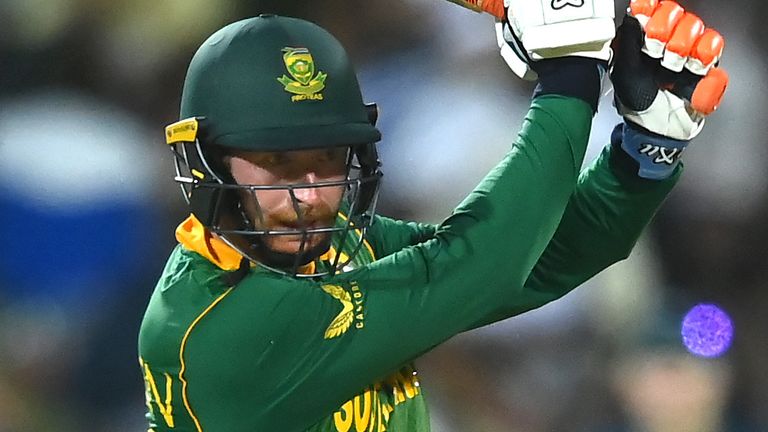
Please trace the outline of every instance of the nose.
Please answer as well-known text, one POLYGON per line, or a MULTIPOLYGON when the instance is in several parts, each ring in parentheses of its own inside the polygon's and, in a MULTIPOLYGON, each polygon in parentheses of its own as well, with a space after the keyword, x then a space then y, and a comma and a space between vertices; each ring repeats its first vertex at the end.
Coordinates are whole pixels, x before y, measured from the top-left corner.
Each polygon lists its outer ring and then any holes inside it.
MULTIPOLYGON (((317 202, 320 198, 320 193, 319 188, 315 187, 308 187, 304 188, 298 188, 294 189, 294 193, 297 200, 304 203, 311 204, 317 202)), ((312 184, 318 183, 319 179, 315 172, 307 172, 303 179, 303 183, 311 185, 312 184)))

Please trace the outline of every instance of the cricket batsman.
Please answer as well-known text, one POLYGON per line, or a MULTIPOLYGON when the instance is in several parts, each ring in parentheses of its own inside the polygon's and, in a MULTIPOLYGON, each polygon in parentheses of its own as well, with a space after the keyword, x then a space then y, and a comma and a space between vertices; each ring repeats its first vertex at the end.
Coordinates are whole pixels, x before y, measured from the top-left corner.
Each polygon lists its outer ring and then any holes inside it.
POLYGON ((192 213, 175 231, 178 240, 148 304, 139 335, 139 359, 146 390, 149 431, 241 432, 246 431, 361 431, 418 432, 430 430, 427 406, 413 361, 423 353, 459 333, 532 310, 562 296, 609 265, 627 257, 640 234, 682 173, 681 155, 719 103, 727 84, 727 75, 717 67, 724 39, 674 1, 635 0, 618 31, 614 26, 611 0, 509 0, 487 3, 501 16, 496 25, 501 54, 516 76, 539 80, 528 112, 505 157, 442 223, 435 225, 395 220, 374 213, 381 174, 377 145, 376 106, 364 104, 353 68, 339 42, 322 28, 301 19, 264 15, 230 24, 210 36, 193 56, 184 83, 179 121, 166 128, 167 141, 176 156, 176 176, 192 213), (580 171, 605 72, 611 72, 617 109, 624 119, 601 154, 586 170, 580 171))

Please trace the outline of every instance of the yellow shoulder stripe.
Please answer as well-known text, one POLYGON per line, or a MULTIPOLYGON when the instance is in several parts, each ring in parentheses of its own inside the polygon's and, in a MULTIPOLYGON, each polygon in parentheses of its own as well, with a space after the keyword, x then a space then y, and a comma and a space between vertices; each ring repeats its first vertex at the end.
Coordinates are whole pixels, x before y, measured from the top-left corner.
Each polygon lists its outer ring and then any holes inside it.
MULTIPOLYGON (((366 238, 363 238, 363 242, 366 248, 370 254, 370 256, 372 260, 376 260, 376 258, 375 254, 371 245, 366 238)), ((342 213, 340 212, 339 211, 339 215, 344 221, 348 221, 348 217, 342 213)), ((363 234, 361 230, 356 228, 354 230, 358 236, 363 237, 363 234)))

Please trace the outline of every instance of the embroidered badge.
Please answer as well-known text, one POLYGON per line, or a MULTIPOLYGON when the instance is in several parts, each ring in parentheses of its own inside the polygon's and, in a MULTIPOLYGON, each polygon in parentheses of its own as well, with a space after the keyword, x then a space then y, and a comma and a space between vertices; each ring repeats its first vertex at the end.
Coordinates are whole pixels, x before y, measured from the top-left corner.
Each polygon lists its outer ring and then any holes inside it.
POLYGON ((283 59, 287 70, 291 77, 286 76, 285 74, 277 79, 284 87, 285 91, 293 94, 291 100, 294 102, 306 100, 323 100, 323 95, 321 92, 325 87, 325 82, 328 75, 319 70, 315 75, 315 66, 313 58, 308 49, 304 48, 298 48, 286 47, 282 49, 283 55, 283 59))
POLYGON ((342 309, 331 322, 324 334, 324 339, 332 339, 340 336, 346 333, 354 323, 355 329, 359 330, 365 328, 365 297, 359 285, 356 281, 349 281, 349 290, 337 285, 322 285, 321 288, 324 292, 340 302, 342 309))
POLYGON ((324 339, 331 339, 342 335, 349 329, 354 319, 354 308, 351 294, 338 285, 324 285, 320 288, 332 297, 340 302, 342 306, 342 310, 332 321, 324 333, 324 339))

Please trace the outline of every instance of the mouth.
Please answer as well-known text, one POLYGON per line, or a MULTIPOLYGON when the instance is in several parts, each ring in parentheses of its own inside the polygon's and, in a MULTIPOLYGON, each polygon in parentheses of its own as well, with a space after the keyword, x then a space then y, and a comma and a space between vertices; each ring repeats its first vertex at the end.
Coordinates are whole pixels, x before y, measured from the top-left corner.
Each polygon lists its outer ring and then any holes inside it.
MULTIPOLYGON (((301 234, 297 233, 270 235, 265 238, 266 244, 273 250, 280 253, 293 254, 313 249, 326 242, 330 241, 331 233, 326 232, 301 234)), ((298 224, 296 227, 282 226, 274 227, 273 231, 298 231, 312 229, 312 226, 299 228, 298 224)))
POLYGON ((331 228, 333 224, 331 220, 324 220, 317 219, 313 220, 305 220, 301 222, 297 220, 291 221, 281 221, 276 224, 273 229, 276 230, 295 231, 310 230, 326 228, 331 228))

